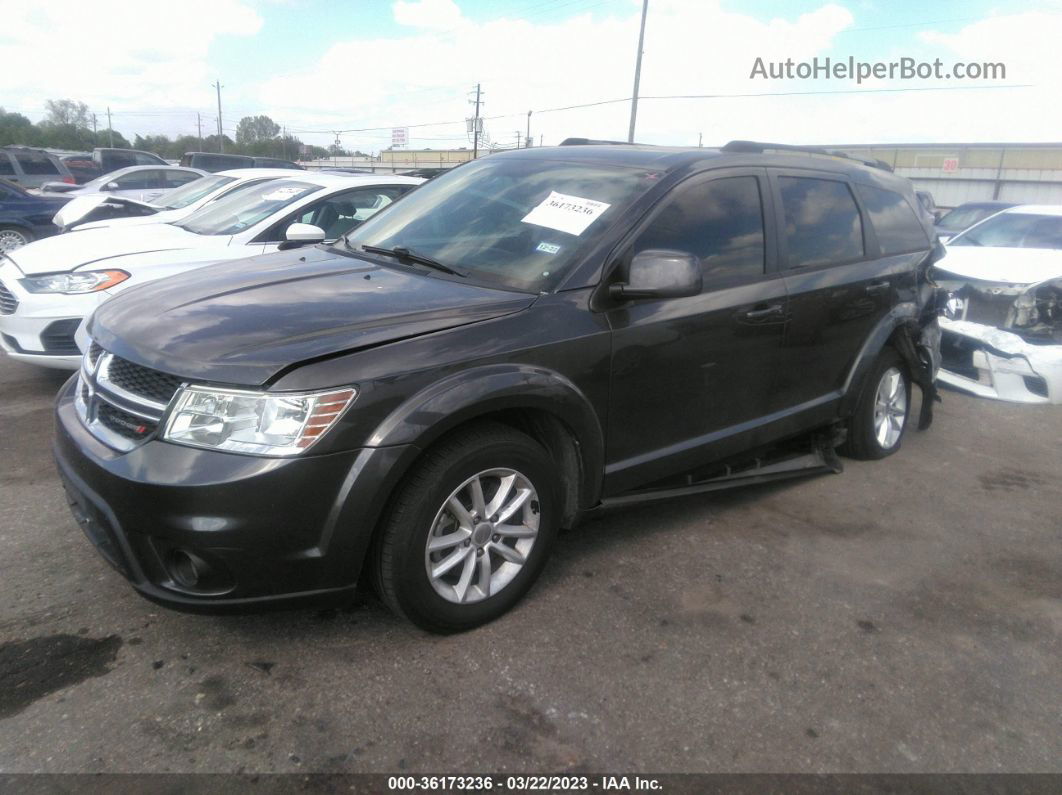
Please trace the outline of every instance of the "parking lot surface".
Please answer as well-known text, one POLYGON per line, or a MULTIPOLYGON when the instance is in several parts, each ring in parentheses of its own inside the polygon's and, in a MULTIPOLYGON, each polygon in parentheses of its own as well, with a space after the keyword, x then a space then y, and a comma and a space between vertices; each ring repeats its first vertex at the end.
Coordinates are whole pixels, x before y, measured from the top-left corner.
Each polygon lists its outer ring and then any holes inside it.
POLYGON ((1062 771, 1062 410, 994 403, 947 391, 931 431, 909 433, 899 454, 880 463, 846 462, 845 473, 607 512, 561 537, 541 582, 517 609, 486 628, 449 638, 427 635, 398 620, 372 599, 349 609, 219 617, 176 614, 143 601, 98 556, 70 518, 51 459, 52 398, 65 376, 0 358, 0 772, 191 771, 469 772, 476 771, 1062 771))

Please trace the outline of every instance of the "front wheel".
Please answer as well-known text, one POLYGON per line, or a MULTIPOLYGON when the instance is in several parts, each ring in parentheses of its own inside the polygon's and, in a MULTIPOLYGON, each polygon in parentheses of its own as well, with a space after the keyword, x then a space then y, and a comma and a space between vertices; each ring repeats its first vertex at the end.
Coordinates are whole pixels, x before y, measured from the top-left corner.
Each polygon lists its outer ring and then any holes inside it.
POLYGON ((466 630, 491 621, 513 607, 535 582, 544 565, 559 522, 555 468, 545 449, 529 436, 501 424, 487 423, 459 430, 427 454, 406 479, 393 501, 374 552, 376 586, 381 598, 394 610, 428 631, 447 632, 466 630))
POLYGON ((868 377, 853 414, 848 423, 848 432, 846 442, 841 448, 841 452, 854 458, 874 460, 886 457, 897 451, 900 447, 910 411, 911 395, 910 380, 904 363, 898 352, 891 348, 886 348, 879 357, 868 377))

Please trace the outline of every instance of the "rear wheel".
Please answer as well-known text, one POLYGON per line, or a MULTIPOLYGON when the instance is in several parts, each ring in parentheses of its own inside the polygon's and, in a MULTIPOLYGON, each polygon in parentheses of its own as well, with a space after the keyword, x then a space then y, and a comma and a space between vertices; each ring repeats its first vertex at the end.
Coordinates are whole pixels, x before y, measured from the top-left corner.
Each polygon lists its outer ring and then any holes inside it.
POLYGON ((0 226, 0 254, 6 253, 17 249, 33 241, 33 236, 28 232, 20 228, 8 226, 0 226))
POLYGON ((849 421, 846 442, 841 448, 841 452, 853 458, 874 460, 883 458, 894 453, 900 448, 909 415, 911 396, 910 380, 903 360, 893 348, 885 348, 868 377, 853 414, 849 421))
POLYGON ((486 423, 460 430, 430 452, 412 471, 394 499, 375 549, 375 580, 381 598, 394 610, 425 629, 438 632, 462 631, 489 622, 515 605, 529 589, 542 570, 558 526, 557 483, 551 459, 541 445, 521 432, 500 424, 486 423))

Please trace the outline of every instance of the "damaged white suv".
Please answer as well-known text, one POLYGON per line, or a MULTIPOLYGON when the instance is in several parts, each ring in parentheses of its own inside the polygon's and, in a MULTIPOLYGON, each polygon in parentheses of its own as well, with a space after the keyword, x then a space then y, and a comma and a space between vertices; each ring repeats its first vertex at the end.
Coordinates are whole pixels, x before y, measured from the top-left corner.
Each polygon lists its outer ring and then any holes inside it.
POLYGON ((938 282, 951 293, 944 315, 941 319, 943 363, 937 380, 980 396, 1018 402, 1062 404, 1062 205, 1021 205, 1005 210, 965 230, 947 244, 947 255, 935 265, 938 282))

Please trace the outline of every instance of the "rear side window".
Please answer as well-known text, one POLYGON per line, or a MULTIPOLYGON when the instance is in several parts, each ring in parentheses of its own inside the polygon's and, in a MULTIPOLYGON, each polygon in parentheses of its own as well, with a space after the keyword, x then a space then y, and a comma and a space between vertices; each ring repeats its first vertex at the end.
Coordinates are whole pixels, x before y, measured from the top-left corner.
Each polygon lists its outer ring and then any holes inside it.
POLYGON ((179 187, 186 184, 201 178, 201 175, 195 172, 187 171, 183 171, 169 170, 164 173, 166 187, 171 188, 179 187))
POLYGON ((840 181, 800 177, 780 177, 779 182, 785 218, 785 235, 788 247, 788 264, 789 268, 821 266, 855 261, 864 258, 863 232, 859 210, 846 183, 840 181))
POLYGON ((14 155, 23 173, 27 175, 58 175, 60 171, 53 161, 46 154, 33 152, 29 153, 18 152, 14 155))
POLYGON ((7 153, 3 152, 0 152, 0 176, 12 176, 15 174, 14 167, 7 153))
POLYGON ((748 280, 763 275, 765 254, 762 202, 757 177, 744 176, 717 179, 680 188, 637 239, 633 249, 634 253, 650 249, 670 249, 692 254, 700 259, 705 283, 717 287, 748 280))
POLYGON ((134 154, 136 165, 162 165, 165 161, 151 154, 138 152, 134 154))
POLYGON ((890 190, 859 184, 856 189, 868 213, 870 222, 874 229, 883 255, 887 255, 911 252, 926 248, 929 242, 926 233, 910 205, 902 195, 890 190))

